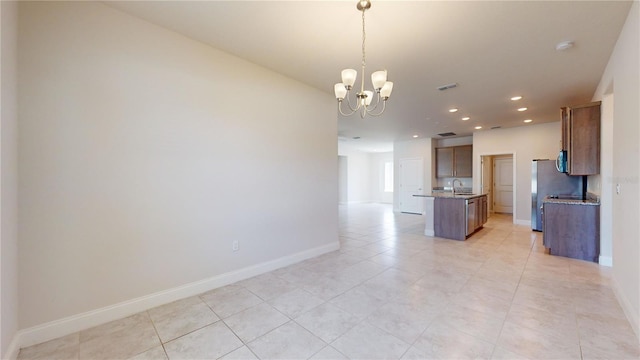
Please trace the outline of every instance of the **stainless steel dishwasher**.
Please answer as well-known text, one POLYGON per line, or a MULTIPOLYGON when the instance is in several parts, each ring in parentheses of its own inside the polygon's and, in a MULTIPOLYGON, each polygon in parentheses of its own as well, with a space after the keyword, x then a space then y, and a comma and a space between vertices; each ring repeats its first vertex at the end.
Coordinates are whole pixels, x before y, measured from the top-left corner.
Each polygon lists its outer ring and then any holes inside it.
POLYGON ((466 202, 466 236, 468 236, 475 231, 476 218, 477 208, 477 199, 467 199, 466 202))

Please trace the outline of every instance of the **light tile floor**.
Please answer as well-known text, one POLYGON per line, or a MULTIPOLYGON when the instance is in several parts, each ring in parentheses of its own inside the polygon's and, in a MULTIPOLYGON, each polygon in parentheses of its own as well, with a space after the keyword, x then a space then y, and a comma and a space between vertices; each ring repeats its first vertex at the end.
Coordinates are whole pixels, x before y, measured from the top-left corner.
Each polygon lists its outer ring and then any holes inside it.
POLYGON ((639 359, 640 346, 611 289, 610 269, 591 263, 547 255, 541 245, 541 235, 526 227, 513 225, 510 216, 493 215, 483 229, 464 242, 422 236, 424 222, 421 216, 393 213, 389 205, 367 204, 340 207, 340 250, 250 279, 58 339, 24 349, 18 355, 22 359, 358 359, 639 359))

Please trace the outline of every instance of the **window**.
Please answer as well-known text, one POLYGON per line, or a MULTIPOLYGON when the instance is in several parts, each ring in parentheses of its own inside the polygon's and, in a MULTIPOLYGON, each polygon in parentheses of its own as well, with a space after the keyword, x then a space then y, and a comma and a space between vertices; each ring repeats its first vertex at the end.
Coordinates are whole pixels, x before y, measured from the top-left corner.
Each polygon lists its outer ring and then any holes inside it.
POLYGON ((384 165, 384 192, 393 192, 393 162, 385 162, 384 165))

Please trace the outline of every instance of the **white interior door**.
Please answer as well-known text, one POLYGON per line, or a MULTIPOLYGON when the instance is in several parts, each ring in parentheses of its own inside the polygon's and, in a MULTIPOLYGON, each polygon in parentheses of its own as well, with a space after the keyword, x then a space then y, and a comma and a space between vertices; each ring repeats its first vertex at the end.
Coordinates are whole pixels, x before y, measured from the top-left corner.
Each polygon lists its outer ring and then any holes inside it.
POLYGON ((494 161, 494 211, 500 213, 513 213, 513 160, 511 156, 507 158, 495 158, 494 161))
POLYGON ((399 187, 400 193, 400 205, 399 207, 401 212, 409 213, 422 214, 423 210, 423 198, 419 197, 414 197, 413 195, 424 193, 423 170, 423 166, 424 160, 421 158, 417 158, 413 159, 400 159, 400 183, 399 187))

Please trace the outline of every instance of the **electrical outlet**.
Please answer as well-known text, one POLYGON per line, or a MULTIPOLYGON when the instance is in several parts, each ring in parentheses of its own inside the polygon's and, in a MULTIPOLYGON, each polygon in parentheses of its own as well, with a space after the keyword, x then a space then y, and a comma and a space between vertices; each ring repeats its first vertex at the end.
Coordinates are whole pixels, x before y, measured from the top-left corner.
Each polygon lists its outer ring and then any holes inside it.
POLYGON ((232 250, 234 251, 238 251, 239 249, 239 243, 236 239, 234 242, 233 240, 232 246, 232 250))

